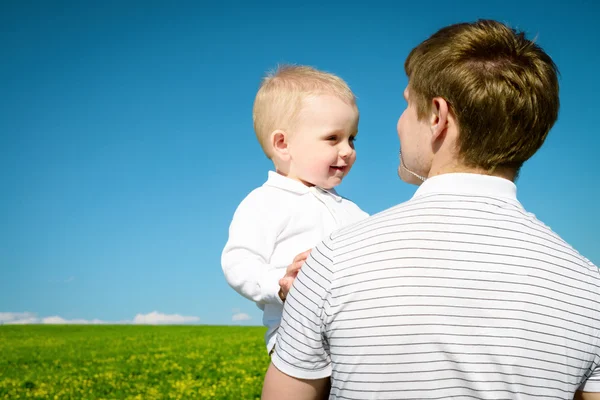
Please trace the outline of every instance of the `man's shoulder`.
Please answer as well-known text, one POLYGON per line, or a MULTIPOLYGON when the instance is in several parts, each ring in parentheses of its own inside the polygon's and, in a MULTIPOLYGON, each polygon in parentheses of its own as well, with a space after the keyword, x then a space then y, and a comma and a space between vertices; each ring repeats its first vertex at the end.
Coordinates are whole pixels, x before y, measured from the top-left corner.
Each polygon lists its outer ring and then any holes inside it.
POLYGON ((377 234, 377 231, 386 225, 386 221, 389 221, 392 216, 404 207, 409 206, 412 200, 409 201, 401 203, 372 215, 369 215, 356 206, 359 211, 364 213, 365 217, 355 222, 349 224, 331 233, 331 235, 325 240, 325 244, 334 249, 338 247, 347 245, 349 243, 354 242, 370 235, 377 234))
POLYGON ((403 202, 371 215, 364 219, 347 226, 339 231, 347 231, 362 225, 377 226, 379 222, 383 221, 401 210, 405 207, 411 206, 414 202, 412 199, 405 202, 403 202))
POLYGON ((557 250, 573 259, 577 260, 578 264, 585 267, 591 267, 594 271, 598 269, 594 264, 561 236, 549 226, 539 219, 532 213, 525 210, 524 211, 529 218, 531 222, 535 224, 549 236, 553 241, 551 246, 557 250))

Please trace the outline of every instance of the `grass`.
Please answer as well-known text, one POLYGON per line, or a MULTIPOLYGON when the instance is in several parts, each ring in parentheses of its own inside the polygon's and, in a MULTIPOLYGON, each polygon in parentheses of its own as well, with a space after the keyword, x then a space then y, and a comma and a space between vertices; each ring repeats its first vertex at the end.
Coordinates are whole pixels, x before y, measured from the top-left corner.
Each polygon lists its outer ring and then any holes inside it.
POLYGON ((0 326, 0 399, 249 399, 259 399, 264 375, 269 361, 263 339, 265 328, 257 327, 163 326, 119 326, 31 325, 27 326, 0 326))

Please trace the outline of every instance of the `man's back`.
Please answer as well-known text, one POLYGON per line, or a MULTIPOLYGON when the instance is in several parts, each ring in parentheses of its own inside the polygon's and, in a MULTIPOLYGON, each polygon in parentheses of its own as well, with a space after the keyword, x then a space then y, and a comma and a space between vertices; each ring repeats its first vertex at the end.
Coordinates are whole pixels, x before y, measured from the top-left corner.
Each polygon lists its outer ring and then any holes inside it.
POLYGON ((404 64, 408 82, 403 94, 406 104, 396 126, 400 147, 398 175, 404 182, 421 185, 413 200, 338 232, 311 252, 286 300, 279 337, 263 390, 264 400, 282 400, 281 394, 290 386, 286 400, 313 399, 326 392, 331 375, 331 398, 358 399, 573 399, 578 388, 576 399, 600 398, 600 282, 598 269, 518 204, 514 182, 523 164, 539 150, 556 121, 560 106, 558 70, 551 57, 523 32, 491 19, 446 25, 411 50, 404 64))
MULTIPOLYGON (((324 300, 320 320, 321 328, 331 360, 332 374, 331 398, 426 399, 461 398, 507 399, 520 398, 570 398, 598 364, 599 298, 600 276, 596 268, 532 215, 526 212, 516 199, 514 184, 505 179, 471 174, 448 174, 431 179, 420 188, 413 199, 339 232, 316 252, 314 265, 305 265, 306 275, 297 279, 324 300)), ((299 340, 284 345, 292 358, 307 352, 310 340, 299 340)), ((292 308, 308 302, 297 297, 289 300, 292 308)), ((300 326, 311 329, 310 324, 301 321, 300 326)))

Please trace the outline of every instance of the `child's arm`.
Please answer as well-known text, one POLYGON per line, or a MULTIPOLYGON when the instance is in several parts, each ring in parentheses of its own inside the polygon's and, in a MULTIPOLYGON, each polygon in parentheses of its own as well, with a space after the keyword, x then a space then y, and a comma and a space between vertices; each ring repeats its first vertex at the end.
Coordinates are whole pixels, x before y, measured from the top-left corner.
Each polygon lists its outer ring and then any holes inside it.
POLYGON ((259 304, 276 303, 281 304, 279 280, 284 276, 286 271, 283 265, 276 265, 268 264, 275 247, 277 237, 285 225, 285 220, 277 216, 273 211, 265 208, 265 202, 259 196, 251 194, 240 205, 234 215, 229 231, 229 239, 223 251, 221 261, 225 277, 230 286, 243 296, 259 304))

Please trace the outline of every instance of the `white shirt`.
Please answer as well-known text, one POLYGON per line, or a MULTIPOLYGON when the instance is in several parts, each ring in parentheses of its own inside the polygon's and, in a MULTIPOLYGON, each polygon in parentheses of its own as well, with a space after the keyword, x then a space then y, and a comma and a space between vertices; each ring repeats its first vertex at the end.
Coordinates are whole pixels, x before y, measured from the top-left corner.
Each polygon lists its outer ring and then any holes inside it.
POLYGON ((229 229, 229 238, 222 254, 222 267, 227 281, 238 293, 255 302, 263 311, 263 324, 269 328, 266 335, 267 351, 271 351, 275 342, 275 334, 280 322, 283 306, 278 294, 280 288, 279 281, 285 274, 286 269, 296 255, 312 248, 336 229, 368 217, 368 215, 352 202, 340 196, 333 190, 326 190, 316 187, 308 187, 299 182, 270 171, 266 182, 247 196, 237 208, 229 229))
POLYGON ((522 207, 516 197, 516 185, 505 179, 474 174, 445 174, 425 180, 411 200, 338 231, 312 251, 288 295, 272 361, 278 369, 291 376, 308 379, 331 377, 330 399, 572 399, 576 389, 600 392, 600 274, 596 267, 522 207))

